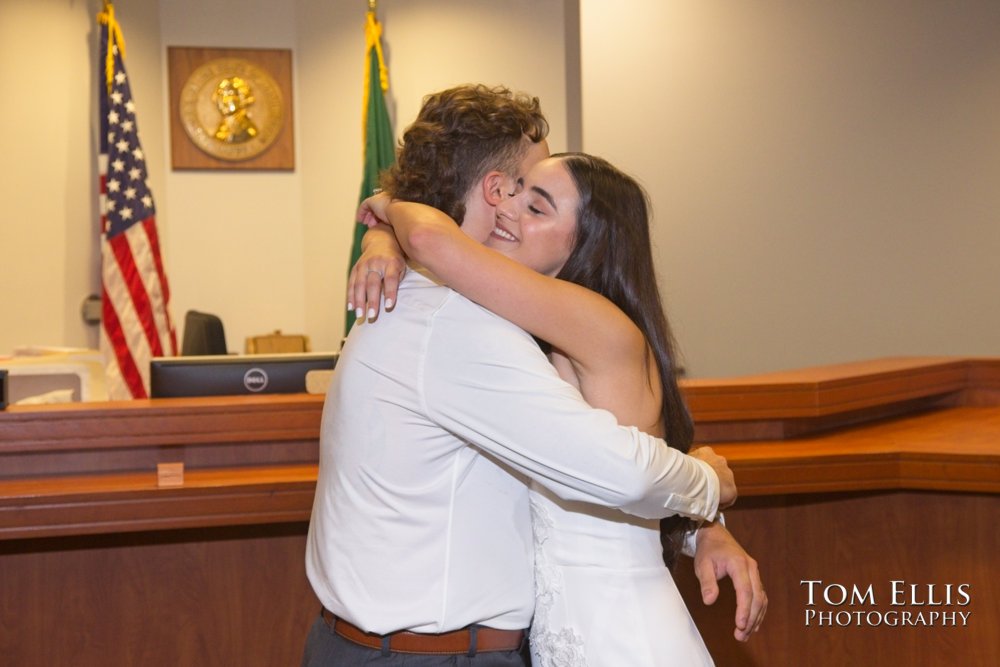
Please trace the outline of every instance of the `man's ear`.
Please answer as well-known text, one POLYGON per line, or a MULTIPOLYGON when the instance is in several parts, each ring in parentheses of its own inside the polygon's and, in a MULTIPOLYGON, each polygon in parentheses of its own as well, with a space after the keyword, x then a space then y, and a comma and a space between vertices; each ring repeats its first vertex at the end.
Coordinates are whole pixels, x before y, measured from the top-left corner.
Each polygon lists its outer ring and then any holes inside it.
POLYGON ((483 194, 485 201, 491 206, 495 207, 505 199, 509 189, 508 186, 510 179, 506 174, 498 171, 490 171, 484 178, 482 182, 483 194))

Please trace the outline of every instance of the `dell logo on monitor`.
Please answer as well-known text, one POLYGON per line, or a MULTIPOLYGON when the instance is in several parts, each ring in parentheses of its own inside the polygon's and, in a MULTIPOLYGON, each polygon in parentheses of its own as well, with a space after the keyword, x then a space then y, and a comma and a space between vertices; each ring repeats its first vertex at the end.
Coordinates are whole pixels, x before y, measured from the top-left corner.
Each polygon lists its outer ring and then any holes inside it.
POLYGON ((267 373, 263 369, 254 367, 248 370, 244 375, 243 382, 246 389, 251 392, 261 392, 266 388, 269 380, 267 373))

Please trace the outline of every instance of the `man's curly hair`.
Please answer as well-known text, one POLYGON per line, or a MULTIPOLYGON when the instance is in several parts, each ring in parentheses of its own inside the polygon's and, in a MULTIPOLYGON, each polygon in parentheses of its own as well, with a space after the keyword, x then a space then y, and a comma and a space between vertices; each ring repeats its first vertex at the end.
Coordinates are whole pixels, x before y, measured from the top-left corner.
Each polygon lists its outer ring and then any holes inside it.
POLYGON ((465 213, 465 199, 471 188, 487 173, 494 170, 513 175, 530 144, 545 139, 549 127, 541 111, 538 98, 514 93, 504 87, 490 87, 480 84, 458 86, 426 97, 416 120, 405 132, 399 146, 396 163, 381 176, 381 187, 395 198, 427 204, 441 210, 461 224, 465 213))

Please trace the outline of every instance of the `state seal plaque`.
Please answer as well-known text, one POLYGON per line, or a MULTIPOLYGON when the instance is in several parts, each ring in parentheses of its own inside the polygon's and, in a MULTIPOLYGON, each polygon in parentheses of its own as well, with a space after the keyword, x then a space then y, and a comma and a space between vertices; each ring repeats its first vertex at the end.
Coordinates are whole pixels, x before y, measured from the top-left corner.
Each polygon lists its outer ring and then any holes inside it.
POLYGON ((173 108, 171 144, 174 169, 294 169, 291 125, 290 52, 286 50, 170 48, 169 52, 171 96, 173 108))

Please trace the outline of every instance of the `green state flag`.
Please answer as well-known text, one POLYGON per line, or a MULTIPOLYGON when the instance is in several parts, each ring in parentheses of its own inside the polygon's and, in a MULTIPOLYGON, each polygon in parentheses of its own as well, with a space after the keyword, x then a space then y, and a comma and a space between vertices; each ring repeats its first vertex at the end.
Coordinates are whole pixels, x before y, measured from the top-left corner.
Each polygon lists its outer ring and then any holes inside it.
MULTIPOLYGON (((384 95, 388 90, 388 72, 384 61, 381 43, 382 28, 373 11, 368 11, 366 18, 365 36, 366 40, 366 62, 363 109, 363 124, 364 166, 359 202, 371 195, 378 186, 379 174, 394 163, 395 158, 394 137, 389 118, 384 95)), ((359 258, 361 251, 361 241, 367 227, 356 223, 348 272, 359 258)), ((353 311, 348 311, 344 334, 350 331, 356 319, 353 311)))

